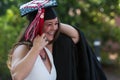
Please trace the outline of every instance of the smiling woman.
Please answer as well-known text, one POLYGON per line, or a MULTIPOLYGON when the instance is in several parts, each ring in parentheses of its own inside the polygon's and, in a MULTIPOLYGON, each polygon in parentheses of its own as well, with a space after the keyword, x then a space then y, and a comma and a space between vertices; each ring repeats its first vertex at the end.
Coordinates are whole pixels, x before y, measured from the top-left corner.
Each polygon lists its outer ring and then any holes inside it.
POLYGON ((56 2, 53 0, 37 0, 33 0, 24 5, 19 9, 22 9, 23 13, 22 15, 27 15, 27 17, 29 21, 30 22, 23 35, 14 47, 10 53, 10 56, 8 61, 10 66, 9 66, 11 74, 13 80, 106 80, 106 78, 97 59, 93 53, 93 52, 89 46, 82 32, 76 28, 70 25, 62 23, 60 23, 58 18, 53 7, 44 7, 46 3, 47 6, 49 2, 50 1, 51 4, 51 1, 56 2), (30 9, 30 10, 27 9, 31 8, 30 9), (34 11, 32 10, 35 9, 34 11), (33 11, 31 12, 28 11, 33 11))
MULTIPOLYGON (((45 10, 47 13, 51 13, 55 15, 53 16, 52 17, 47 14, 45 14, 45 18, 47 15, 47 17, 44 22, 44 25, 42 30, 42 34, 40 35, 36 35, 35 37, 33 36, 34 37, 33 42, 30 42, 31 45, 33 45, 30 49, 30 45, 28 45, 22 42, 29 42, 31 39, 31 35, 30 38, 29 36, 27 41, 24 41, 27 39, 25 39, 26 34, 24 34, 22 38, 20 40, 16 46, 16 47, 12 53, 11 71, 11 73, 13 80, 20 79, 31 80, 35 79, 36 80, 42 79, 43 80, 49 80, 49 78, 53 80, 56 80, 56 68, 55 70, 52 54, 52 46, 51 46, 55 37, 55 34, 57 34, 59 29, 58 20, 56 16, 53 12, 53 10, 52 8, 46 8, 45 10), (52 74, 48 75, 45 73, 44 68, 48 70, 46 71, 52 74), (27 67, 26 69, 22 69, 25 67, 27 67), (41 70, 41 72, 38 72, 38 70, 41 70), (41 63, 45 64, 43 65, 43 67, 41 63)), ((28 26, 28 29, 27 27, 26 32, 29 31, 30 26, 28 26)), ((27 18, 31 20, 31 16, 30 16, 31 14, 33 15, 34 13, 31 13, 29 16, 30 18, 27 18)), ((31 21, 30 23, 32 23, 31 21)))

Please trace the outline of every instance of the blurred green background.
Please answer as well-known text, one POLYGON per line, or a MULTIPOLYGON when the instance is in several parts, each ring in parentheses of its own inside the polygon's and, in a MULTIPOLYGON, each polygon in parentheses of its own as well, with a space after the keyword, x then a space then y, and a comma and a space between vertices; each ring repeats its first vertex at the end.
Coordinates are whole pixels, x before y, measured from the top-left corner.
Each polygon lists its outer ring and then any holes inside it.
MULTIPOLYGON (((58 6, 56 9, 61 22, 70 24, 74 26, 76 26, 82 31, 83 31, 88 41, 93 48, 94 50, 94 46, 93 44, 96 39, 100 40, 101 41, 100 52, 101 59, 101 63, 105 68, 107 65, 107 68, 112 67, 113 67, 118 70, 114 70, 114 71, 116 74, 120 74, 120 69, 119 71, 120 63, 120 0, 57 0, 58 4, 58 6)), ((8 54, 12 46, 16 41, 19 36, 20 33, 24 28, 27 24, 26 18, 20 16, 19 7, 21 4, 25 3, 31 0, 0 0, 0 80, 9 80, 10 76, 10 73, 6 65, 6 62, 8 54)))

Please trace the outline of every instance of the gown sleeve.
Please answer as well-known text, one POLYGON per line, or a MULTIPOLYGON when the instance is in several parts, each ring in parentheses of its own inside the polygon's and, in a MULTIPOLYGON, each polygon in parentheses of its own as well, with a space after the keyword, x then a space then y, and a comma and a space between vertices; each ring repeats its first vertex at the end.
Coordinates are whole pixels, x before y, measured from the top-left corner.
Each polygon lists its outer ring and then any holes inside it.
POLYGON ((80 40, 76 45, 77 49, 77 53, 76 53, 78 60, 77 61, 78 65, 76 66, 81 67, 81 68, 76 69, 78 70, 78 74, 82 75, 84 76, 79 77, 80 79, 78 80, 107 80, 106 76, 105 75, 101 65, 99 61, 98 61, 94 51, 93 51, 91 47, 88 43, 83 33, 79 30, 78 31, 80 36, 80 40))
POLYGON ((53 51, 53 56, 55 65, 57 72, 57 80, 107 80, 105 75, 102 69, 101 65, 97 59, 94 52, 87 42, 84 35, 81 31, 77 29, 79 33, 80 37, 80 39, 78 43, 76 44, 74 44, 71 38, 63 34, 60 34, 60 35, 56 41, 54 42, 53 51))

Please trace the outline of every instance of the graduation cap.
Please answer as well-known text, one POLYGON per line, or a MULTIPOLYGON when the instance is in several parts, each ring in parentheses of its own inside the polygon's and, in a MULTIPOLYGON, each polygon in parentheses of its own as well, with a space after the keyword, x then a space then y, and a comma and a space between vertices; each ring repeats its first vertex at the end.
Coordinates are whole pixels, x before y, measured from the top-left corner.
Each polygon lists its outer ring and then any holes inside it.
POLYGON ((55 8, 50 7, 49 8, 45 8, 44 19, 44 20, 48 20, 53 19, 57 17, 57 14, 55 10, 53 9, 55 8))
POLYGON ((20 6, 20 12, 21 16, 24 16, 32 12, 37 11, 38 11, 35 18, 34 19, 28 27, 25 32, 25 35, 24 36, 26 41, 31 41, 32 42, 34 38, 38 35, 41 35, 42 34, 42 30, 44 23, 44 13, 45 15, 45 20, 52 19, 54 19, 56 17, 56 13, 55 13, 54 9, 51 8, 57 6, 57 4, 56 0, 33 0, 20 6))
POLYGON ((56 0, 33 0, 31 1, 26 3, 20 6, 20 12, 21 16, 25 16, 27 14, 37 10, 40 8, 44 8, 57 6, 57 4, 56 0))

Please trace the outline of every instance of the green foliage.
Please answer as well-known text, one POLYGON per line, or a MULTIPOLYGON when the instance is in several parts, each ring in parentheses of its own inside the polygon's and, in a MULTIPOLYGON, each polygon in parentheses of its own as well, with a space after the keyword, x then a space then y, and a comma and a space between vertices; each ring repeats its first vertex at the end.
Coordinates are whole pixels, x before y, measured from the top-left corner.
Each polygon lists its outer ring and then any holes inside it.
POLYGON ((0 52, 0 56, 1 54, 0 59, 0 79, 5 80, 7 80, 10 76, 10 74, 6 64, 7 58, 7 54, 8 56, 9 51, 12 46, 16 41, 17 38, 20 33, 21 29, 26 25, 25 20, 25 18, 21 18, 19 14, 18 7, 14 6, 16 5, 12 5, 10 6, 9 4, 9 8, 6 8, 4 13, 2 15, 1 13, 0 22, 0 49, 1 47, 0 52))
MULTIPOLYGON (((114 34, 113 32, 111 36, 111 34, 112 30, 114 32, 114 31, 116 28, 115 21, 115 17, 119 15, 120 8, 119 7, 118 9, 120 1, 119 3, 117 0, 110 0, 109 2, 106 0, 73 0, 75 1, 71 0, 67 1, 68 0, 64 1, 58 0, 59 5, 57 9, 58 11, 59 17, 60 15, 60 20, 63 20, 60 22, 64 22, 69 24, 74 25, 78 27, 84 32, 88 39, 91 43, 97 38, 103 40, 101 41, 106 41, 110 38, 113 38, 113 36, 115 40, 119 42, 119 39, 117 38, 115 32, 114 34)), ((120 33, 119 30, 118 33, 120 33)), ((119 37, 118 34, 117 36, 119 37)))

